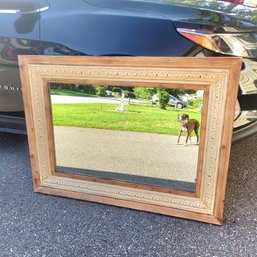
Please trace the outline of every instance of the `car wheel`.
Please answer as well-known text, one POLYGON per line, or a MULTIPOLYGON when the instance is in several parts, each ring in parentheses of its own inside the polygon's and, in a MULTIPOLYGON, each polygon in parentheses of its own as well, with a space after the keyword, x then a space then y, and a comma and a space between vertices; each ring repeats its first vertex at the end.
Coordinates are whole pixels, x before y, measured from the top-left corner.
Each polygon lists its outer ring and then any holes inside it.
POLYGON ((177 108, 182 109, 183 107, 184 106, 180 103, 177 103, 176 106, 177 108))

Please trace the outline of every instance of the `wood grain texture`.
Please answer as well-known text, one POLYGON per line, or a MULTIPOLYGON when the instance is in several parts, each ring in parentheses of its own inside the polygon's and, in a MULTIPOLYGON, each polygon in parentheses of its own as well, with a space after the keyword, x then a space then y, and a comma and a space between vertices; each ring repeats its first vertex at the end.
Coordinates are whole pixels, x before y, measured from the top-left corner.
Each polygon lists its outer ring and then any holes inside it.
POLYGON ((227 174, 231 142, 234 113, 234 108, 236 100, 241 62, 241 58, 183 58, 161 57, 57 57, 35 56, 19 56, 19 63, 20 67, 29 143, 34 187, 35 191, 39 192, 92 201, 154 212, 162 214, 208 222, 215 224, 222 224, 227 174), (186 89, 200 89, 205 91, 202 118, 196 186, 196 193, 192 194, 173 190, 159 189, 136 184, 68 175, 55 172, 55 151, 50 100, 47 84, 50 82, 93 84, 144 87, 179 88, 186 89))

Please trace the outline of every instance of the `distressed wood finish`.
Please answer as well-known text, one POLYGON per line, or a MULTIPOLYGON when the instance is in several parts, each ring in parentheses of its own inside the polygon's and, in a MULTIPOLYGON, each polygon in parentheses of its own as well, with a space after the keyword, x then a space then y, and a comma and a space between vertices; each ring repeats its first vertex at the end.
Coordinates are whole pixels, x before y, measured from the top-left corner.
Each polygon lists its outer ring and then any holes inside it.
POLYGON ((34 190, 38 192, 98 202, 141 210, 217 224, 222 224, 225 193, 232 132, 235 103, 237 94, 241 62, 241 58, 182 58, 160 57, 57 57, 35 56, 19 56, 19 60, 30 152, 34 190), (55 159, 54 138, 51 114, 50 100, 47 83, 51 82, 73 83, 110 85, 155 87, 168 88, 200 89, 205 90, 202 120, 196 186, 195 194, 180 191, 160 189, 129 183, 89 178, 62 174, 55 171, 55 159))

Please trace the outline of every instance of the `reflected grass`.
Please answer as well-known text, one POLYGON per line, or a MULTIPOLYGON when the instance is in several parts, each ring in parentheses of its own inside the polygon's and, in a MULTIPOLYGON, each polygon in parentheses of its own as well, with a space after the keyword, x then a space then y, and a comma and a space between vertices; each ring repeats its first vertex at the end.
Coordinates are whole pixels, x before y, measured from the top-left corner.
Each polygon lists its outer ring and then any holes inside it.
POLYGON ((120 104, 98 103, 78 103, 74 104, 52 104, 53 122, 55 126, 71 126, 89 128, 94 128, 112 130, 130 131, 177 135, 181 126, 177 120, 177 115, 182 112, 189 114, 190 118, 201 120, 201 115, 197 110, 191 107, 187 107, 181 110, 168 106, 166 110, 162 110, 148 103, 131 103, 127 105, 124 112, 115 111, 120 104))

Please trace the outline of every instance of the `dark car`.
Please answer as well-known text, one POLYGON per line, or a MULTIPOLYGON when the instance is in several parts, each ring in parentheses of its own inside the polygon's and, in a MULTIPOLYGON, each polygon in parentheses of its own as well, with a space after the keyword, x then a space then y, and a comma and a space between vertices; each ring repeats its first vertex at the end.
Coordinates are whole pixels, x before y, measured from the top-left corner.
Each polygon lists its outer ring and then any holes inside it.
POLYGON ((211 1, 189 0, 183 1, 171 0, 48 0, 0 0, 0 101, 0 130, 8 132, 25 133, 25 127, 22 97, 17 60, 18 55, 38 54, 49 55, 87 55, 162 56, 243 56, 243 65, 241 73, 240 88, 238 95, 237 113, 234 125, 234 139, 240 139, 257 131, 257 96, 257 9, 222 1, 211 1))

